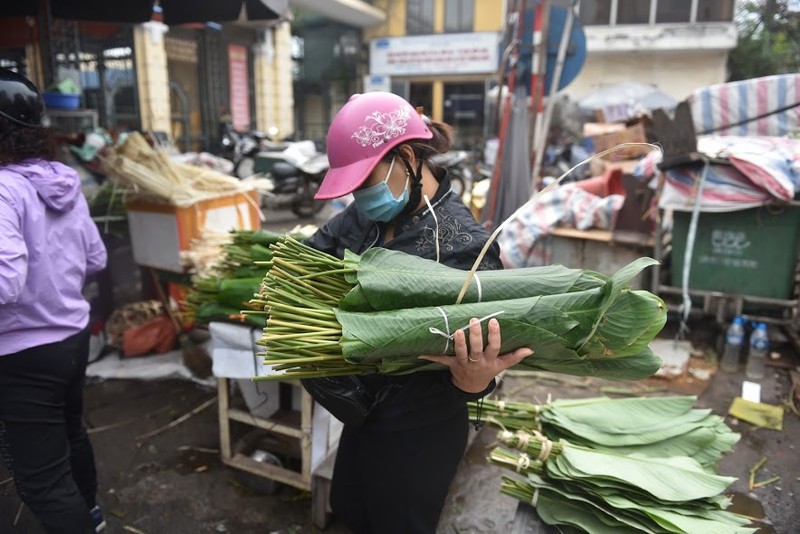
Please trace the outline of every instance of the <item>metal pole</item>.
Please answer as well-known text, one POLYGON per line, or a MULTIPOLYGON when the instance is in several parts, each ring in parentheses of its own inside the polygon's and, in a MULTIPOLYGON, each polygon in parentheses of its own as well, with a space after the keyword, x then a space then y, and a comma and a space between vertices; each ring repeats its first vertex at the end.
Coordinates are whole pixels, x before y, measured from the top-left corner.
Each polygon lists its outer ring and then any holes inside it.
MULTIPOLYGON (((517 65, 519 54, 519 43, 521 39, 523 23, 527 0, 518 0, 518 10, 516 14, 516 33, 511 56, 508 94, 504 102, 503 114, 499 132, 498 145, 498 149, 492 173, 487 214, 489 215, 482 218, 493 226, 493 222, 497 201, 497 194, 501 177, 504 144, 510 118, 511 99, 515 89, 517 65)), ((502 87, 500 87, 499 95, 502 94, 502 87)), ((500 100, 498 97, 498 106, 500 100)))
POLYGON ((570 39, 575 13, 576 0, 573 0, 567 10, 567 15, 565 22, 549 91, 547 97, 547 102, 543 119, 541 132, 537 132, 539 136, 537 140, 538 144, 538 149, 536 150, 534 164, 532 171, 532 175, 535 180, 537 179, 542 165, 543 154, 546 148, 549 129, 555 101, 555 97, 560 83, 564 62, 570 39))
MULTIPOLYGON (((550 2, 546 0, 540 0, 536 8, 534 23, 531 77, 530 124, 530 168, 533 169, 537 147, 536 145, 541 129, 544 95, 545 72, 547 57, 547 43, 546 38, 550 8, 550 2)), ((537 190, 536 176, 532 174, 533 191, 537 190)))

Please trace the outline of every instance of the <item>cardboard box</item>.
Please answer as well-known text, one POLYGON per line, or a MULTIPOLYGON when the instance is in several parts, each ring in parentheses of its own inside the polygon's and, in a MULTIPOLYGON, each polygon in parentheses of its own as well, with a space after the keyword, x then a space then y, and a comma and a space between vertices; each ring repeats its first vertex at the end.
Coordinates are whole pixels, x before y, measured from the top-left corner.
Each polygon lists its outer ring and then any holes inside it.
POLYGON ((257 192, 252 191, 225 195, 199 201, 187 206, 176 206, 142 198, 130 198, 127 203, 127 212, 134 259, 140 265, 175 272, 184 272, 185 266, 181 259, 181 252, 188 250, 193 239, 198 238, 204 230, 211 230, 225 232, 235 229, 256 230, 260 228, 260 224, 257 192))
MULTIPOLYGON (((627 126, 623 123, 610 123, 606 124, 590 123, 584 126, 584 135, 592 138, 594 153, 599 153, 625 143, 643 143, 647 141, 644 125, 640 122, 627 126)), ((614 161, 630 159, 642 156, 651 151, 651 147, 640 145, 622 147, 604 156, 603 159, 614 161)))

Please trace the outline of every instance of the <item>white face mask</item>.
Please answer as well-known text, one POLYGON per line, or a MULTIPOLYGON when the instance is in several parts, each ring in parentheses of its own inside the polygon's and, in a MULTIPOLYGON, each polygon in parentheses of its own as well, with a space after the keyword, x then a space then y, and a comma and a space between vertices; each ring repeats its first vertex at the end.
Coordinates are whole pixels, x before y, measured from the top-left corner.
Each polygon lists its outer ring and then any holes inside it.
POLYGON ((409 177, 407 176, 403 191, 399 197, 395 197, 387 183, 391 175, 396 157, 395 155, 392 160, 386 177, 383 181, 364 189, 360 189, 353 192, 354 199, 359 209, 372 221, 385 222, 389 222, 398 216, 405 207, 409 199, 409 193, 408 189, 409 177))

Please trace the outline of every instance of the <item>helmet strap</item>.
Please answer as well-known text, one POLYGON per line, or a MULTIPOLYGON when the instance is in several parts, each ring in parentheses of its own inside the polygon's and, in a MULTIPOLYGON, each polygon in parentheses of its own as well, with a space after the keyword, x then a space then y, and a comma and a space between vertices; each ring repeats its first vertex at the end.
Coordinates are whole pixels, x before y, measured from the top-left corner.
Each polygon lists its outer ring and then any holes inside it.
POLYGON ((423 162, 420 158, 415 172, 407 158, 401 155, 401 158, 407 170, 411 177, 411 182, 409 194, 409 200, 400 215, 401 216, 408 215, 414 211, 420 203, 422 199, 421 191, 422 183, 422 168, 423 162))

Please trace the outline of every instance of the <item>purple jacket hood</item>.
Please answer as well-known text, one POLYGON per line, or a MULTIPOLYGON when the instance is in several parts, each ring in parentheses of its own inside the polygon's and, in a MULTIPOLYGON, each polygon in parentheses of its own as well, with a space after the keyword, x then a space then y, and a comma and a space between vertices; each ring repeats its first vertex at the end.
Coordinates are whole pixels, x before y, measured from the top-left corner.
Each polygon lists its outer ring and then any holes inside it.
POLYGON ((71 211, 77 203, 80 193, 80 178, 75 170, 61 163, 36 159, 34 160, 27 160, 17 164, 6 165, 5 170, 18 173, 24 176, 33 186, 42 200, 49 208, 62 213, 71 211))

